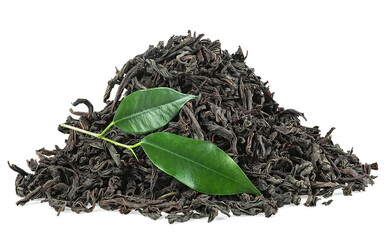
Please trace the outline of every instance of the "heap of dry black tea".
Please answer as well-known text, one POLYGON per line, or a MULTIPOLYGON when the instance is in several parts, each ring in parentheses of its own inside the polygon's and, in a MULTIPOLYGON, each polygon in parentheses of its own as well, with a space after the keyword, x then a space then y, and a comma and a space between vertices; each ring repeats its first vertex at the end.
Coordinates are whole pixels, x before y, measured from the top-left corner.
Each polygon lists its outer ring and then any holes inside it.
MULTIPOLYGON (((183 136, 212 142, 234 159, 252 182, 263 193, 261 197, 248 194, 225 196, 206 195, 192 190, 155 167, 141 149, 135 149, 139 162, 134 157, 132 152, 90 136, 60 127, 59 131, 69 135, 65 148, 51 150, 41 149, 37 151, 39 161, 32 159, 26 162, 33 173, 28 173, 15 165, 9 166, 18 173, 16 180, 16 193, 23 198, 16 203, 21 206, 33 199, 43 199, 59 213, 67 207, 76 212, 91 212, 97 204, 106 211, 116 209, 126 214, 134 210, 153 219, 159 218, 164 211, 170 223, 187 221, 192 218, 207 217, 210 222, 221 212, 226 215, 255 215, 262 212, 268 217, 277 212, 278 208, 291 203, 298 205, 302 195, 308 195, 305 206, 315 206, 320 196, 330 197, 336 189, 342 189, 345 195, 350 195, 352 191, 360 191, 373 182, 372 169, 378 169, 377 163, 363 165, 352 151, 346 152, 331 141, 332 128, 324 137, 320 135, 320 129, 302 126, 299 119, 303 114, 295 110, 279 108, 267 86, 245 63, 246 57, 240 48, 233 54, 221 49, 220 42, 204 39, 202 34, 197 36, 190 33, 186 36, 172 36, 165 45, 162 41, 156 46, 150 46, 148 50, 128 61, 109 83, 103 98, 107 105, 100 111, 94 111, 93 105, 87 99, 78 99, 73 105, 85 104, 89 112, 70 111, 75 117, 68 116, 67 124, 97 133, 101 132, 111 121, 120 102, 125 96, 138 90, 157 87, 168 87, 184 93, 199 96, 196 100, 187 103, 176 117, 166 126, 158 130, 177 134, 183 136), (117 86, 116 94, 110 101, 110 92, 117 86)), ((137 143, 146 135, 127 133, 113 127, 104 135, 115 141, 130 145, 137 143)), ((331 200, 323 204, 330 204, 331 200)))

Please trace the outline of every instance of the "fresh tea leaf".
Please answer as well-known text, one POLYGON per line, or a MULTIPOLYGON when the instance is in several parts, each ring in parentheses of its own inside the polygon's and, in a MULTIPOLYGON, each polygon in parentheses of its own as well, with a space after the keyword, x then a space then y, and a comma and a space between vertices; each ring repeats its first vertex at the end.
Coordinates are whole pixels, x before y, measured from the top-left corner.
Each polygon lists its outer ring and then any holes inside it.
POLYGON ((159 87, 161 88, 155 88, 137 91, 129 95, 120 103, 113 120, 115 126, 127 132, 134 133, 146 133, 157 129, 165 125, 174 118, 185 103, 190 100, 196 98, 196 96, 184 94, 181 93, 169 88, 159 87))
POLYGON ((251 182, 233 159, 229 157, 226 153, 212 143, 200 140, 192 139, 165 132, 157 132, 147 136, 141 141, 141 145, 147 155, 154 164, 160 169, 178 180, 189 187, 197 191, 208 194, 217 195, 230 195, 242 193, 251 193, 257 195, 262 195, 251 182))

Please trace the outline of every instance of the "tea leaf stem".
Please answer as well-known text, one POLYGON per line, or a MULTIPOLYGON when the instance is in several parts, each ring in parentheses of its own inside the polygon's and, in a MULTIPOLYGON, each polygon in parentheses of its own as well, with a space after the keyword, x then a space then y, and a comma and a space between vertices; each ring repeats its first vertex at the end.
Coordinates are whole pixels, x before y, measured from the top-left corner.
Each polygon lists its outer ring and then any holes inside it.
POLYGON ((101 132, 103 133, 100 133, 98 137, 102 137, 114 124, 114 122, 112 122, 101 132))
POLYGON ((129 149, 133 154, 138 161, 138 159, 136 155, 132 149, 141 145, 141 142, 138 143, 133 145, 128 145, 117 142, 107 138, 103 137, 103 133, 107 131, 106 129, 110 128, 113 124, 110 124, 101 134, 97 134, 83 129, 72 126, 65 124, 60 124, 60 126, 76 131, 82 133, 98 138, 115 145, 118 146, 129 149))
POLYGON ((72 126, 65 124, 60 124, 61 127, 64 127, 69 129, 74 130, 78 132, 79 132, 89 135, 99 138, 99 134, 98 134, 91 132, 88 131, 83 129, 72 126))
POLYGON ((135 144, 130 146, 132 148, 134 148, 140 146, 142 142, 139 142, 135 144))

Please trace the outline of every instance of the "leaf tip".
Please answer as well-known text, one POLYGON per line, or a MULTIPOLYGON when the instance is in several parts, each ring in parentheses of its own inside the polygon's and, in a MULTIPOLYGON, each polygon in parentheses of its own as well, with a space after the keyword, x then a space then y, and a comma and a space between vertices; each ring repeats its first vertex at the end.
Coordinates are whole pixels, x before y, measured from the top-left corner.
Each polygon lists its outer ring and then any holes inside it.
POLYGON ((249 193, 256 195, 257 196, 261 196, 262 195, 260 191, 253 185, 252 189, 251 187, 251 192, 249 193))
POLYGON ((199 96, 191 95, 190 94, 191 99, 197 99, 198 97, 199 96))

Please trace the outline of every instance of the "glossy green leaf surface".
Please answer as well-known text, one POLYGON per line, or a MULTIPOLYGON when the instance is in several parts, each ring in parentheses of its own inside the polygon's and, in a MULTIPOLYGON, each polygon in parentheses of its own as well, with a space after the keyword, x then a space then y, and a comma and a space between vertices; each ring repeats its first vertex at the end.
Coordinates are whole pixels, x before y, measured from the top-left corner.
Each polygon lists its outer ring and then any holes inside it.
POLYGON ((251 193, 257 195, 261 195, 259 191, 255 187, 233 159, 229 157, 226 153, 212 143, 200 140, 192 139, 169 133, 163 132, 157 132, 147 136, 141 141, 141 145, 147 155, 154 164, 160 169, 178 180, 189 187, 199 192, 215 195, 230 195, 242 193, 251 193))
POLYGON ((196 98, 196 96, 183 94, 172 89, 163 87, 159 88, 155 88, 137 91, 127 96, 120 104, 116 112, 112 123, 117 127, 129 133, 144 133, 152 131, 164 126, 176 116, 183 105, 190 100, 196 98))

